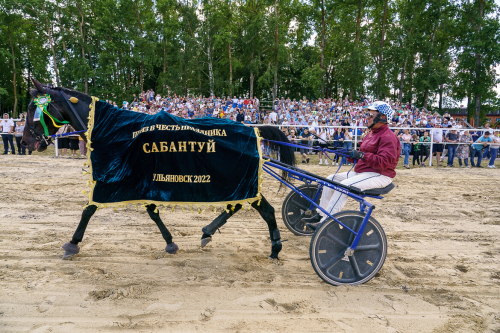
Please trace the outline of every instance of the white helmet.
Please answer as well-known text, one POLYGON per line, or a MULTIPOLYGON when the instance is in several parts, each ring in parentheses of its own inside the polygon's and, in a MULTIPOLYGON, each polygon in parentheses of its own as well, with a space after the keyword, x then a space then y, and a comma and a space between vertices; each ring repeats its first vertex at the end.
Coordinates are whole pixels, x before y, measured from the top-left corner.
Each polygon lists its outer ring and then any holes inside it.
POLYGON ((377 101, 368 106, 369 111, 370 110, 374 110, 379 112, 385 115, 387 115, 386 116, 389 122, 391 120, 394 114, 394 111, 388 103, 381 101, 377 101))
MULTIPOLYGON (((377 122, 387 123, 391 122, 394 114, 394 110, 392 109, 390 105, 385 102, 379 101, 377 101, 368 106, 368 110, 374 110, 380 112, 374 117, 372 125, 368 126, 368 128, 370 128, 374 126, 377 122), (380 114, 386 115, 387 119, 388 120, 384 120, 380 118, 380 114)), ((403 119, 399 119, 400 121, 403 119)))

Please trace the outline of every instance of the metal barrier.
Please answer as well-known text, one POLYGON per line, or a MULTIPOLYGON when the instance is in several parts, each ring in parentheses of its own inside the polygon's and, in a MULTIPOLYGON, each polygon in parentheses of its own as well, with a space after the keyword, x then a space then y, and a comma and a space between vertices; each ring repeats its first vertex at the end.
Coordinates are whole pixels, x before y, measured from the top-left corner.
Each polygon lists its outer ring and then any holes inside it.
MULTIPOLYGON (((443 131, 443 139, 448 131, 452 130, 452 128, 426 128, 392 127, 388 127, 392 130, 423 130, 429 132, 430 139, 430 143, 419 142, 419 144, 430 144, 429 166, 432 166, 432 162, 433 150, 434 143, 446 145, 446 142, 434 142, 434 131, 443 131)), ((327 128, 329 129, 334 128, 346 128, 354 130, 356 133, 358 129, 366 130, 366 126, 333 126, 329 125, 323 126, 293 125, 288 125, 250 124, 244 124, 250 127, 268 126, 279 127, 280 129, 287 128, 327 128)), ((490 129, 474 129, 460 128, 462 129, 455 129, 460 132, 467 131, 476 131, 484 133, 486 131, 495 132, 500 130, 490 129)), ((358 140, 357 136, 354 136, 354 140, 347 140, 354 142, 353 148, 357 149, 358 140)), ((459 145, 464 144, 469 145, 472 143, 454 143, 452 144, 459 145)), ((328 142, 333 142, 333 140, 325 140, 328 142)), ((496 143, 488 143, 488 145, 493 145, 496 143)))

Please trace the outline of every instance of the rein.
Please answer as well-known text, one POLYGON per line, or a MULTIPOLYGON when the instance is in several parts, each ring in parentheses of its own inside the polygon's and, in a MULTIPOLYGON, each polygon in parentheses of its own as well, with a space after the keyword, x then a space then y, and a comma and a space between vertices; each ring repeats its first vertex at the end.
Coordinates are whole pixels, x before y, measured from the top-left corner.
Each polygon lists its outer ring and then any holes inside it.
MULTIPOLYGON (((292 147, 297 148, 306 149, 316 151, 322 151, 329 160, 334 161, 325 153, 333 153, 333 154, 345 157, 352 157, 352 153, 347 149, 341 149, 335 150, 324 148, 317 146, 309 146, 300 144, 288 143, 284 142, 265 139, 260 140, 280 145, 292 147)), ((335 174, 337 174, 343 164, 342 159, 335 174)), ((355 167, 357 161, 354 159, 353 165, 347 174, 355 167)))
POLYGON ((58 134, 50 135, 51 138, 56 138, 68 136, 84 132, 86 131, 84 130, 80 131, 78 131, 67 133, 62 134, 58 134))

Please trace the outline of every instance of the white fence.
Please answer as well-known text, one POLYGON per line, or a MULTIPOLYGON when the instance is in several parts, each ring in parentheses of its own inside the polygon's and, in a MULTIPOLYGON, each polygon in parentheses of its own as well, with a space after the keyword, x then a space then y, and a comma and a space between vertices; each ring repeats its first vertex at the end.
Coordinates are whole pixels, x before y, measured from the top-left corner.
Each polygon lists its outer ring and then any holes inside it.
MULTIPOLYGON (((358 130, 364 131, 367 127, 363 126, 323 126, 295 125, 279 125, 257 124, 246 124, 246 126, 254 127, 265 126, 270 126, 277 127, 281 129, 306 128, 315 128, 313 129, 324 128, 332 129, 341 128, 346 128, 354 131, 352 140, 343 140, 353 142, 353 148, 356 149, 358 148, 358 144, 361 140, 361 135, 357 135, 358 130)), ((445 137, 445 133, 452 129, 450 128, 412 128, 390 127, 390 129, 395 130, 421 130, 429 132, 430 140, 432 140, 428 143, 423 142, 419 142, 419 144, 430 145, 429 166, 432 166, 432 160, 433 148, 434 144, 446 144, 446 142, 434 142, 434 133, 437 131, 443 131, 443 138, 445 137)), ((475 129, 463 128, 457 130, 458 132, 473 131, 478 131, 482 133, 489 130, 491 134, 492 132, 500 130, 488 129, 475 129)), ((55 156, 59 156, 58 147, 58 138, 55 138, 54 142, 55 148, 55 156)), ((471 144, 469 143, 452 143, 456 145, 465 144, 471 144)), ((335 140, 325 140, 329 142, 333 142, 335 140)), ((488 143, 488 145, 495 144, 493 143, 488 143)), ((314 141, 318 141, 317 137, 314 141)), ((471 139, 472 142, 472 136, 471 139)))
MULTIPOLYGON (((429 132, 430 139, 430 143, 423 142, 419 142, 419 144, 430 145, 429 166, 432 166, 433 148, 434 144, 448 144, 444 140, 447 132, 454 128, 419 128, 389 127, 392 130, 421 130, 429 132), (434 133, 437 131, 442 131, 443 142, 434 142, 434 133)), ((246 126, 254 127, 265 126, 270 126, 277 127, 281 129, 298 128, 315 128, 313 129, 322 128, 334 129, 339 128, 345 128, 353 130, 354 132, 353 136, 355 140, 343 140, 346 141, 353 141, 353 148, 357 150, 358 142, 358 135, 356 134, 359 130, 363 131, 366 130, 366 126, 333 126, 329 125, 323 126, 295 125, 280 125, 258 124, 246 124, 246 126)), ((481 135, 488 130, 492 135, 494 131, 498 131, 500 130, 488 129, 474 129, 462 128, 457 130, 457 132, 462 132, 469 131, 467 132, 476 131, 481 132, 481 135)), ((452 143, 455 145, 460 145, 462 144, 469 145, 472 143, 452 143)), ((333 140, 325 140, 329 142, 333 142, 333 140)), ((495 144, 493 143, 488 143, 488 145, 495 144)), ((318 141, 317 137, 314 141, 318 141)), ((471 139, 472 142, 472 136, 471 139)))

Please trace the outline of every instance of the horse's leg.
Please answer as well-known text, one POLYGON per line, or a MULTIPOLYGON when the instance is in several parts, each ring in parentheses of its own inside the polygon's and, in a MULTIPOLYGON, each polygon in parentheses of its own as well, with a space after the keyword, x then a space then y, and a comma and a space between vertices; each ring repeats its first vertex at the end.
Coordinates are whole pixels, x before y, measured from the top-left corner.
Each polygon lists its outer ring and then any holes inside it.
POLYGON ((226 223, 229 218, 242 208, 242 205, 238 204, 234 207, 231 205, 227 205, 227 210, 222 213, 208 225, 202 228, 203 233, 201 241, 201 248, 205 247, 212 239, 212 235, 221 227, 226 223))
POLYGON ((93 205, 89 205, 83 210, 81 219, 79 224, 70 242, 64 244, 62 247, 65 251, 64 256, 63 254, 63 259, 69 259, 79 253, 79 248, 78 243, 82 241, 84 234, 90 219, 93 215, 97 209, 97 206, 93 205))
POLYGON ((278 255, 282 248, 280 233, 278 229, 275 217, 275 213, 274 209, 267 201, 263 196, 260 203, 259 206, 257 201, 252 203, 252 207, 256 209, 260 214, 263 219, 267 222, 270 234, 271 241, 272 245, 272 252, 269 259, 278 259, 278 255))
POLYGON ((172 236, 162 221, 158 212, 154 213, 157 207, 155 204, 151 204, 146 206, 148 214, 158 227, 164 239, 167 243, 167 245, 165 249, 166 252, 172 254, 176 254, 179 248, 178 247, 172 240, 172 236))

